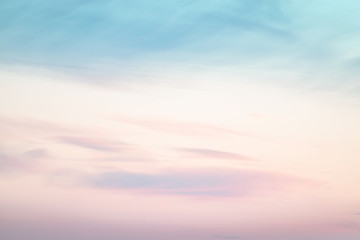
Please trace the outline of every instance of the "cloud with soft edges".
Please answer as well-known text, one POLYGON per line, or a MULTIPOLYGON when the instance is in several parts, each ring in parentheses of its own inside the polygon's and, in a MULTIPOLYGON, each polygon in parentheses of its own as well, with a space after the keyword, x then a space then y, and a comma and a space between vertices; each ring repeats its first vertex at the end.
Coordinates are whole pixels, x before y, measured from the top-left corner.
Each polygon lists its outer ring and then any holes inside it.
POLYGON ((162 194, 196 196, 248 196, 272 192, 291 191, 300 187, 311 188, 314 183, 313 181, 294 176, 278 173, 264 171, 244 169, 242 170, 216 169, 206 169, 176 170, 166 169, 166 170, 154 173, 137 172, 121 170, 104 172, 96 174, 85 174, 80 176, 84 185, 99 189, 118 190, 125 190, 142 194, 162 194))
POLYGON ((34 170, 35 170, 42 165, 42 160, 47 157, 49 156, 49 154, 47 150, 40 148, 36 148, 38 149, 34 149, 18 154, 4 152, 0 152, 0 173, 19 172, 30 172, 34 170))
POLYGON ((72 145, 84 148, 95 150, 108 152, 112 152, 119 151, 121 146, 121 145, 125 145, 125 143, 119 142, 115 142, 103 139, 84 137, 63 136, 55 138, 55 141, 72 145))
POLYGON ((252 158, 247 156, 231 152, 215 150, 211 149, 203 148, 181 148, 177 149, 177 151, 185 153, 194 154, 192 155, 205 158, 225 159, 244 161, 254 161, 256 160, 252 158))

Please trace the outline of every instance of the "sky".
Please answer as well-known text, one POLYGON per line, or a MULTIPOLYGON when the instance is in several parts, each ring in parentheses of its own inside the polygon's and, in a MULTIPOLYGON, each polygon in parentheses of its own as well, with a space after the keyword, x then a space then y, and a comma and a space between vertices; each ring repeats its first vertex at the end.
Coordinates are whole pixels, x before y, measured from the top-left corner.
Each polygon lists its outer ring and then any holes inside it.
POLYGON ((360 2, 356 0, 151 0, 51 0, 1 0, 0 8, 0 239, 9 240, 222 240, 355 240, 360 238, 360 26, 360 2))

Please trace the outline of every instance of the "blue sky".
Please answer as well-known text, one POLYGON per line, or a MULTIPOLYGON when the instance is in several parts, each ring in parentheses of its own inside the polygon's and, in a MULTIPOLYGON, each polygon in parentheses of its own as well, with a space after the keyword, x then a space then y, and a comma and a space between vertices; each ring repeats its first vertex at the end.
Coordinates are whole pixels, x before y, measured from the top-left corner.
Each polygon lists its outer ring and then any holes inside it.
POLYGON ((124 71, 131 74, 140 72, 146 76, 172 68, 185 72, 192 71, 194 67, 206 71, 219 69, 231 72, 236 71, 245 71, 250 74, 257 74, 260 70, 268 77, 263 77, 262 82, 287 77, 286 73, 290 73, 293 79, 285 81, 306 86, 314 84, 318 87, 343 87, 355 93, 359 92, 356 77, 359 73, 359 65, 360 19, 358 12, 360 5, 358 1, 347 0, 283 1, 248 0, 236 1, 110 1, 15 1, 1 1, 0 48, 1 54, 0 61, 4 64, 14 64, 42 66, 61 68, 66 72, 80 72, 84 69, 106 71, 111 75, 115 72, 124 71))
POLYGON ((42 64, 57 64, 67 66, 79 66, 87 65, 105 60, 120 61, 124 60, 165 62, 219 65, 240 64, 244 67, 266 67, 303 69, 307 70, 315 68, 355 68, 359 60, 359 52, 356 52, 359 36, 360 19, 358 12, 360 5, 357 1, 293 1, 267 1, 261 0, 251 1, 247 0, 239 1, 126 1, 21 1, 1 1, 1 37, 0 48, 2 53, 1 62, 30 62, 42 64))

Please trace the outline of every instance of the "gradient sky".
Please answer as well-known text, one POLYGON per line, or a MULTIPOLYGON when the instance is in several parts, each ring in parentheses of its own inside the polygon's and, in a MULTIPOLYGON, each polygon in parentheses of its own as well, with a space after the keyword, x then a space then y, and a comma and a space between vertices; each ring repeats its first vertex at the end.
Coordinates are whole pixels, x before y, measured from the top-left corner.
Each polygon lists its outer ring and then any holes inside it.
POLYGON ((1 0, 0 5, 0 240, 209 240, 360 240, 360 2, 356 0, 154 0, 150 1, 140 0, 1 0))

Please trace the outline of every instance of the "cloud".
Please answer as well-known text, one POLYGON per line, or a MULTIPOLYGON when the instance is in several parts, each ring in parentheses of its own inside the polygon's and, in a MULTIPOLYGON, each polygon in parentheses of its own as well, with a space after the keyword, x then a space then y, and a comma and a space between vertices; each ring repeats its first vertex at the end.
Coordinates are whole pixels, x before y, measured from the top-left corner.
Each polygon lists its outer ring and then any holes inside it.
POLYGON ((6 133, 0 140, 5 141, 9 141, 11 138, 17 141, 21 140, 23 141, 26 139, 35 140, 43 142, 44 140, 49 141, 54 141, 84 148, 100 151, 118 151, 125 145, 130 146, 126 143, 121 141, 114 141, 96 136, 100 133, 96 133, 89 127, 81 127, 74 125, 68 126, 49 121, 45 121, 34 118, 18 116, 15 118, 0 116, 0 130, 6 133), (59 134, 67 134, 69 135, 62 136, 59 134))
POLYGON ((196 156, 198 156, 208 158, 228 159, 234 160, 249 161, 253 161, 255 160, 251 158, 240 154, 230 152, 214 150, 210 149, 200 148, 179 148, 178 151, 188 153, 193 154, 196 156))
POLYGON ((265 172, 253 170, 217 170, 206 169, 204 170, 168 170, 164 172, 151 173, 124 171, 115 171, 105 172, 98 174, 88 175, 83 181, 92 187, 104 189, 116 189, 129 190, 141 193, 166 194, 186 195, 195 196, 246 196, 260 193, 261 194, 269 191, 288 190, 292 187, 303 185, 308 185, 307 180, 288 175, 269 172, 265 172))
POLYGON ((39 149, 35 149, 18 154, 0 153, 0 172, 20 172, 18 171, 24 172, 33 170, 41 164, 41 160, 48 156, 48 152, 46 150, 38 148, 39 149))
POLYGON ((88 160, 106 162, 145 162, 150 162, 156 160, 150 156, 145 156, 141 150, 139 153, 134 152, 134 154, 140 155, 144 155, 144 156, 118 156, 103 158, 98 158, 86 159, 88 160))
POLYGON ((205 173, 200 173, 196 174, 189 172, 179 172, 158 174, 142 173, 122 171, 118 171, 114 172, 107 172, 94 177, 90 180, 90 184, 102 188, 137 189, 148 189, 162 192, 162 191, 170 193, 182 193, 186 192, 189 194, 200 194, 204 192, 218 190, 221 185, 225 185, 230 180, 228 176, 221 174, 211 173, 213 174, 205 173))
POLYGON ((35 118, 20 116, 16 116, 16 118, 13 117, 1 116, 0 117, 1 128, 5 130, 10 130, 14 132, 19 129, 21 129, 23 133, 24 131, 32 133, 41 134, 51 133, 70 132, 74 131, 74 129, 67 128, 65 127, 52 122, 41 120, 35 118))
POLYGON ((15 169, 20 168, 22 165, 17 158, 1 153, 0 154, 0 170, 5 171, 3 170, 15 169))
POLYGON ((32 159, 38 159, 43 158, 48 156, 48 152, 44 149, 40 148, 36 149, 35 149, 28 151, 27 151, 22 154, 25 158, 32 159))
POLYGON ((124 143, 119 142, 113 143, 115 142, 110 142, 102 139, 98 139, 83 137, 82 137, 62 136, 64 137, 57 137, 56 140, 62 143, 64 143, 89 149, 108 152, 117 151, 119 150, 119 145, 123 145, 124 143))
POLYGON ((243 136, 246 137, 251 137, 252 135, 235 130, 221 127, 219 126, 203 123, 176 120, 170 119, 164 120, 160 119, 142 118, 137 117, 117 116, 112 119, 125 123, 146 128, 157 131, 165 132, 173 134, 188 135, 198 135, 202 136, 226 134, 243 136))
POLYGON ((58 119, 55 121, 51 121, 41 120, 37 118, 20 116, 14 116, 9 117, 5 116, 0 116, 0 131, 5 132, 4 136, 0 136, 0 141, 11 141, 9 140, 21 141, 42 142, 46 139, 51 139, 58 135, 63 134, 84 134, 84 132, 89 135, 89 130, 77 127, 78 126, 68 126, 58 123, 58 119))

